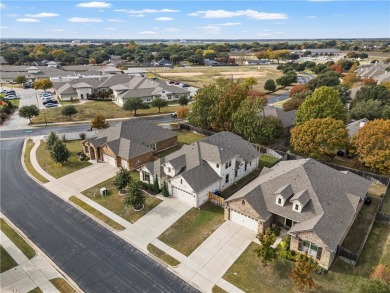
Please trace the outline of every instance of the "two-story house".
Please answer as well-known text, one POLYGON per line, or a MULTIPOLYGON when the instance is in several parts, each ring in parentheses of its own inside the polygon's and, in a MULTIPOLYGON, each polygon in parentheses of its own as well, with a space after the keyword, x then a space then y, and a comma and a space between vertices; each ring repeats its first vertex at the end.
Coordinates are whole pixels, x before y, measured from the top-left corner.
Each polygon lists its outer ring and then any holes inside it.
POLYGON ((140 180, 151 184, 157 175, 161 187, 164 181, 167 182, 170 194, 174 197, 182 200, 191 204, 195 207, 199 207, 207 201, 209 192, 220 191, 225 189, 257 168, 259 155, 254 146, 240 137, 230 132, 221 132, 189 145, 185 145, 179 150, 171 154, 156 161, 147 164, 140 169, 140 180))

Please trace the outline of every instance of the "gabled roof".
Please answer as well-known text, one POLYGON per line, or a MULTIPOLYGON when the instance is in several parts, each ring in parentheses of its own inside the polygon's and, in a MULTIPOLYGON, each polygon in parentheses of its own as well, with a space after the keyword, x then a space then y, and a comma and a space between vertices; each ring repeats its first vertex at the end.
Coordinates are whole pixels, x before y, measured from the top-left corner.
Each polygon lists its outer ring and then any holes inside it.
POLYGON ((342 239, 353 220, 356 213, 358 204, 363 200, 371 183, 370 181, 350 172, 344 173, 336 170, 312 159, 301 159, 303 160, 282 161, 244 187, 224 202, 257 197, 262 197, 266 205, 260 204, 261 200, 259 199, 257 205, 255 200, 251 199, 253 207, 258 214, 264 214, 264 205, 268 212, 285 217, 297 222, 289 232, 294 233, 305 231, 313 231, 333 252, 342 239), (277 205, 275 199, 275 190, 284 189, 289 183, 294 195, 284 206, 277 205), (301 212, 297 212, 292 209, 292 203, 293 199, 301 201, 305 203, 301 212))
POLYGON ((186 155, 184 154, 173 159, 166 163, 172 164, 171 165, 172 167, 179 172, 186 166, 186 155))
POLYGON ((211 185, 220 181, 221 179, 218 175, 210 166, 210 165, 205 162, 202 162, 201 164, 196 167, 189 170, 181 174, 181 175, 191 187, 195 193, 201 192, 201 191, 205 189, 211 185))
POLYGON ((275 195, 279 195, 283 197, 283 198, 287 200, 289 198, 293 195, 293 191, 291 187, 291 184, 287 184, 277 189, 273 194, 275 195))
POLYGON ((148 152, 155 151, 148 145, 177 136, 177 133, 174 132, 155 125, 147 120, 138 119, 136 120, 130 120, 119 122, 113 126, 101 131, 94 137, 86 140, 96 147, 100 147, 105 144, 110 147, 114 154, 125 159, 130 159, 148 152))
POLYGON ((89 84, 85 82, 80 82, 73 85, 73 87, 77 89, 78 88, 89 88, 93 87, 89 84))
POLYGON ((77 94, 76 90, 75 90, 71 84, 67 83, 63 84, 59 89, 58 87, 57 93, 61 95, 62 93, 62 95, 69 94, 77 94))
POLYGON ((283 108, 280 108, 272 106, 265 106, 262 113, 263 117, 267 117, 271 116, 277 118, 282 121, 283 128, 288 128, 294 125, 295 121, 296 114, 297 110, 293 110, 286 112, 285 112, 283 108))

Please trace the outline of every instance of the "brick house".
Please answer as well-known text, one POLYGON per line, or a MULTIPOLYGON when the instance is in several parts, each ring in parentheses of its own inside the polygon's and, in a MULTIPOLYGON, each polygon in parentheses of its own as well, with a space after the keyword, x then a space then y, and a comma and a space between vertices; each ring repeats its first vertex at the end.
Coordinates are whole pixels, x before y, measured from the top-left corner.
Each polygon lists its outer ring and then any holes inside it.
POLYGON ((271 168, 264 168, 260 176, 226 200, 224 204, 225 214, 225 219, 236 222, 252 230, 264 233, 266 228, 278 224, 285 228, 291 236, 290 249, 299 252, 308 251, 308 254, 316 258, 321 266, 329 268, 336 254, 337 248, 342 243, 361 208, 371 182, 359 176, 349 172, 341 172, 327 166, 312 159, 303 159, 281 162, 271 168))
POLYGON ((83 151, 92 160, 104 161, 118 167, 121 166, 127 169, 134 169, 154 159, 154 153, 173 147, 177 144, 177 133, 173 131, 163 128, 141 119, 135 119, 117 123, 113 126, 100 132, 95 137, 82 141, 83 151))
POLYGON ((168 185, 169 192, 172 196, 188 203, 197 208, 209 200, 209 192, 220 191, 227 188, 250 173, 258 167, 258 159, 260 155, 252 144, 238 136, 229 132, 221 132, 189 145, 185 145, 179 150, 171 154, 156 161, 147 164, 140 168, 140 180, 151 184, 156 175, 161 186, 165 180, 168 185))

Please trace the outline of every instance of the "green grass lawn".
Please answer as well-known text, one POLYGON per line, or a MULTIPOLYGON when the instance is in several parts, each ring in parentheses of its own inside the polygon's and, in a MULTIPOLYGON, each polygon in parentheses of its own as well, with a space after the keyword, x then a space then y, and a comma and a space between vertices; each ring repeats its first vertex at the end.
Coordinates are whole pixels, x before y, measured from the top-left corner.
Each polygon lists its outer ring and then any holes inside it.
POLYGON ((198 141, 202 140, 205 136, 204 135, 189 131, 183 130, 179 130, 178 133, 178 144, 175 146, 163 151, 156 153, 156 156, 160 158, 164 157, 180 149, 183 145, 184 144, 191 144, 197 141, 198 141))
POLYGON ((28 140, 26 143, 26 146, 24 156, 24 162, 26 167, 30 174, 36 178, 38 180, 43 183, 45 183, 49 182, 47 179, 37 172, 33 166, 32 165, 30 159, 30 154, 34 144, 32 140, 28 140))
POLYGON ((65 142, 66 145, 71 154, 70 160, 68 162, 61 166, 57 163, 56 163, 51 159, 49 151, 46 148, 46 144, 43 140, 37 150, 37 159, 39 164, 44 170, 55 178, 59 178, 81 169, 92 164, 86 161, 80 161, 77 155, 77 153, 82 151, 81 141, 77 140, 75 141, 69 141, 65 142))
MULTIPOLYGON (((119 195, 117 190, 113 183, 115 176, 109 179, 100 183, 95 186, 88 189, 82 192, 83 194, 99 204, 130 222, 133 223, 143 216, 159 204, 161 200, 157 198, 152 196, 146 195, 146 200, 144 209, 142 211, 136 212, 130 207, 127 209, 123 203, 123 196, 119 195), (99 189, 105 186, 108 190, 108 195, 104 197, 100 196, 99 189)), ((138 172, 132 172, 132 180, 139 180, 138 172)))
POLYGON ((77 291, 65 280, 61 278, 56 278, 49 281, 57 288, 57 290, 61 293, 77 293, 77 291))
POLYGON ((100 220, 106 224, 117 230, 122 230, 126 228, 113 220, 94 208, 78 198, 74 196, 70 196, 69 200, 77 205, 100 220))
POLYGON ((226 293, 228 292, 218 286, 216 284, 212 289, 212 293, 226 293))
POLYGON ((0 228, 3 233, 19 248, 28 259, 30 259, 35 256, 36 252, 35 251, 20 235, 7 224, 3 218, 0 218, 0 228))
MULTIPOLYGON (((124 118, 129 117, 129 118, 134 116, 134 112, 127 111, 115 104, 111 101, 92 101, 90 102, 74 105, 78 112, 77 114, 72 116, 72 121, 78 121, 91 120, 95 115, 99 113, 104 115, 106 119, 113 118, 124 118)), ((48 123, 61 122, 65 122, 69 121, 69 117, 61 114, 61 107, 57 108, 52 108, 45 110, 46 119, 48 123)), ((149 108, 151 109, 139 110, 137 112, 137 116, 155 115, 159 114, 157 108, 149 108)), ((176 105, 178 106, 172 106, 161 108, 161 113, 171 113, 175 111, 182 106, 176 105)), ((33 124, 45 123, 43 113, 38 116, 33 118, 33 124)))
POLYGON ((166 263, 171 266, 176 266, 180 264, 180 262, 168 254, 167 254, 161 250, 157 247, 151 244, 150 243, 147 247, 148 251, 166 263))
POLYGON ((279 160, 279 159, 268 155, 262 154, 259 158, 259 166, 260 168, 267 167, 269 168, 276 164, 279 160))
POLYGON ((38 287, 37 287, 33 289, 29 291, 27 292, 29 293, 43 293, 43 291, 38 287))
POLYGON ((191 254, 194 250, 224 222, 223 215, 223 209, 209 202, 201 206, 199 210, 194 208, 190 210, 162 234, 157 238, 187 256, 191 254))
POLYGON ((16 262, 0 244, 0 273, 2 273, 11 269, 17 266, 18 265, 16 262))
MULTIPOLYGON (((376 265, 380 263, 389 263, 390 255, 390 229, 384 224, 375 223, 356 267, 349 265, 338 258, 336 258, 328 273, 324 275, 313 274, 317 288, 309 292, 355 292, 362 282, 366 282, 376 265)), ((226 280, 246 292, 296 292, 291 282, 286 275, 292 270, 293 262, 280 258, 274 261, 265 267, 261 263, 259 259, 254 252, 257 244, 252 243, 228 270, 223 277, 226 280)))
POLYGON ((14 100, 10 100, 13 106, 16 106, 18 109, 19 105, 20 100, 18 99, 14 100))

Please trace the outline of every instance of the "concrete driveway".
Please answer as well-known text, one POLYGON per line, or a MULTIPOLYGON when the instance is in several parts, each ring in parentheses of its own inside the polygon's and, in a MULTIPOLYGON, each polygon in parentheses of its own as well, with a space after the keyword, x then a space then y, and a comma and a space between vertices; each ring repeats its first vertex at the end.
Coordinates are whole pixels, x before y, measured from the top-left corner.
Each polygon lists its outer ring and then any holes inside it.
POLYGON ((202 292, 211 292, 212 287, 219 282, 223 282, 222 276, 256 237, 256 233, 240 225, 230 221, 226 221, 210 236, 187 258, 174 270, 181 276, 200 286, 202 292))

